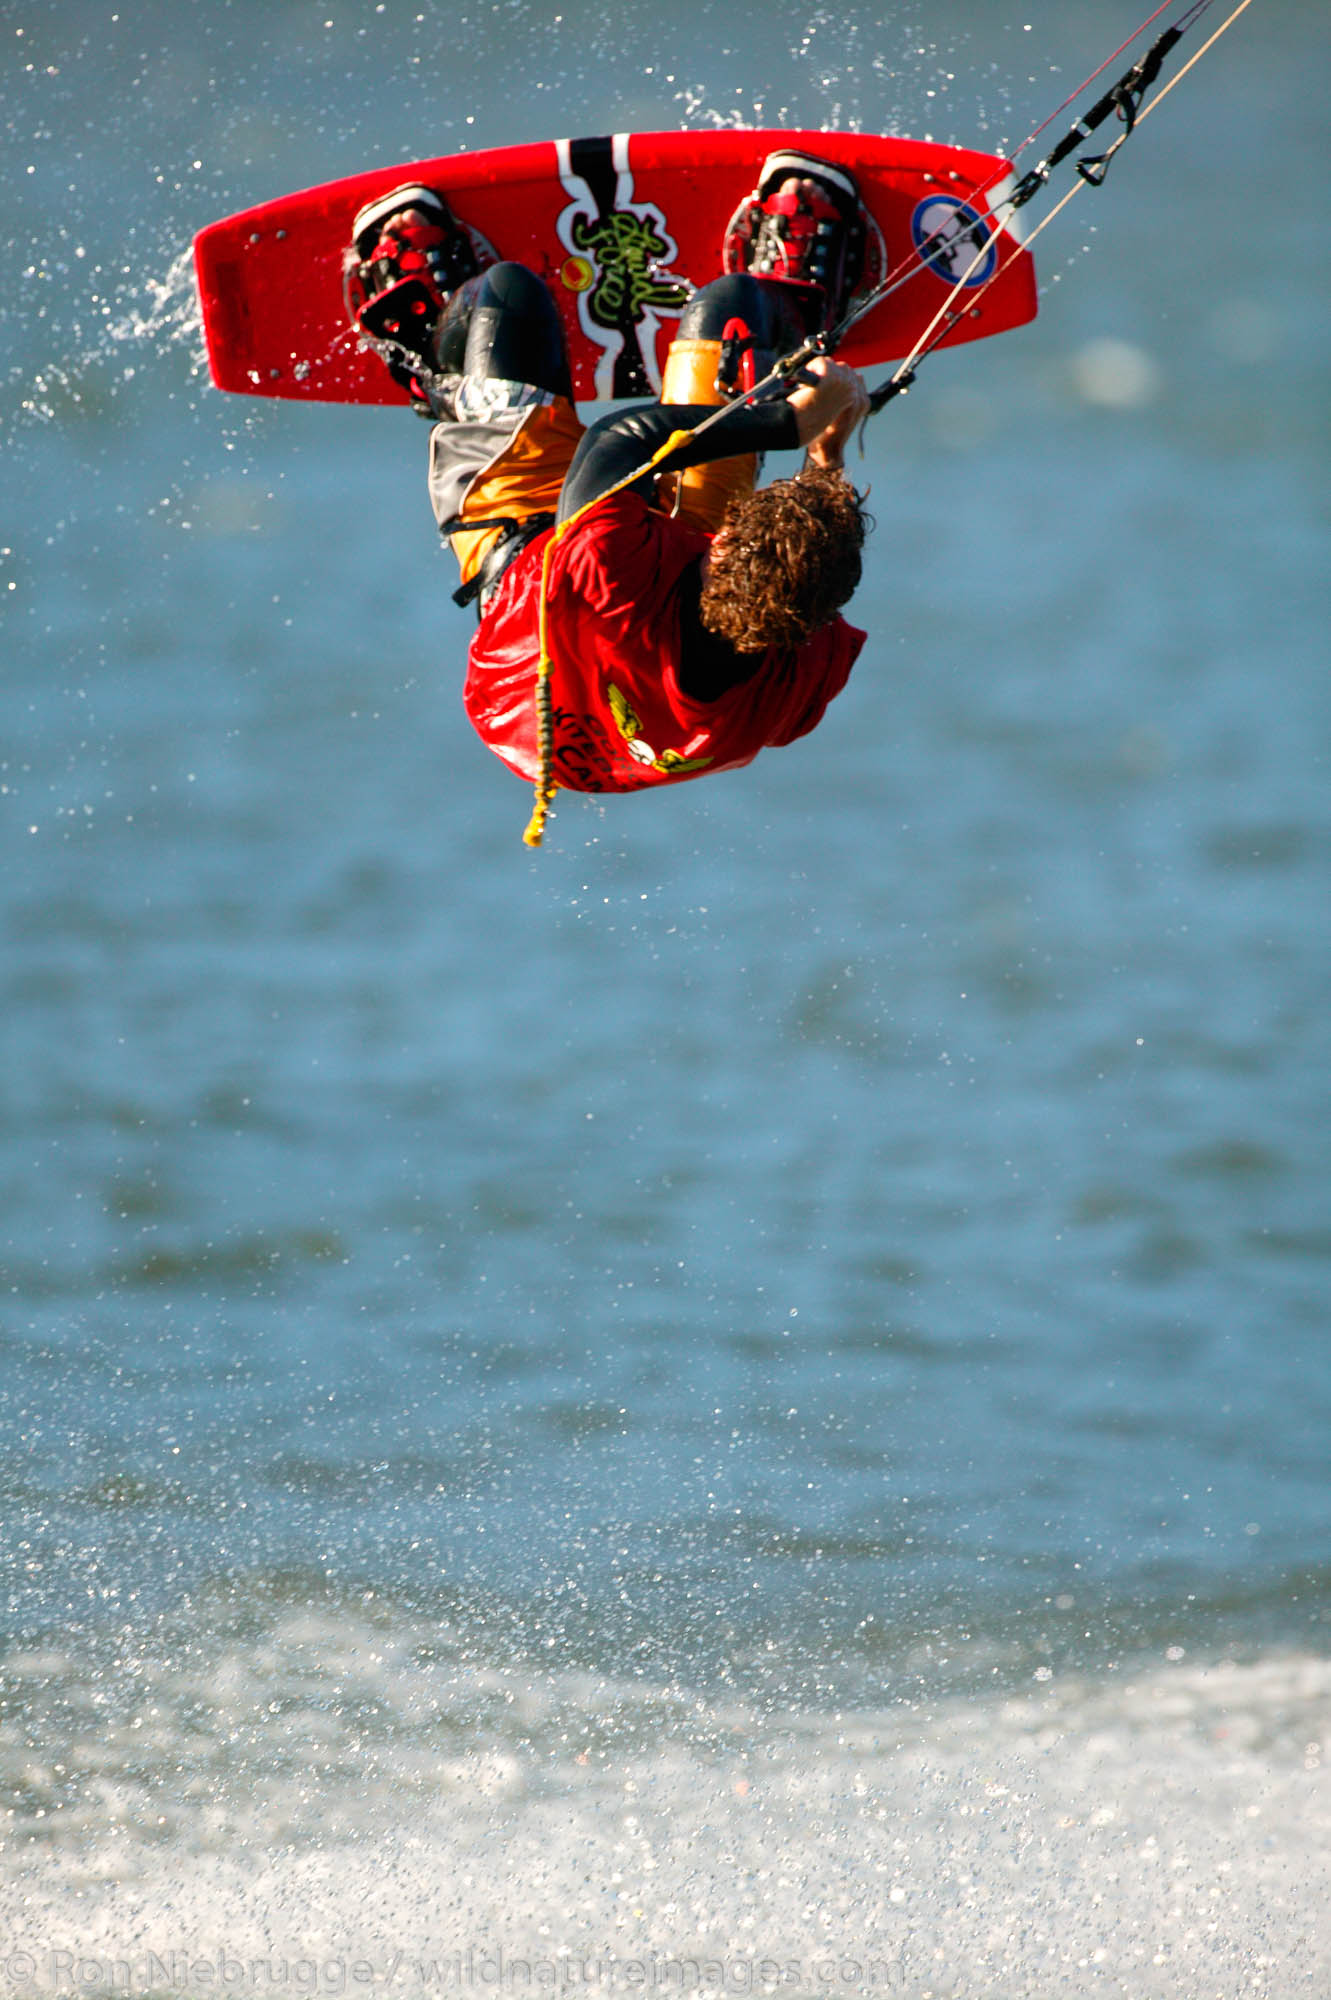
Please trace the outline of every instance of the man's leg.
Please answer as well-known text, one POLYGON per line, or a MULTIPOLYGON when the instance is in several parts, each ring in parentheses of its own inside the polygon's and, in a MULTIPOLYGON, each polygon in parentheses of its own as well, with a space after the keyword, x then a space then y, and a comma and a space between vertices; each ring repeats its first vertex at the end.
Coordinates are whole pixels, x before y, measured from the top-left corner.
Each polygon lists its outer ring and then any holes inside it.
MULTIPOLYGON (((798 346, 806 334, 802 319, 784 286, 743 273, 722 276, 696 292, 684 311, 663 372, 661 399, 666 404, 722 404, 764 378, 778 358, 798 346)), ((715 460, 674 476, 678 483, 670 500, 674 510, 696 525, 715 533, 730 501, 753 491, 760 463, 754 454, 715 460)))
MULTIPOLYGON (((865 217, 854 178, 846 170, 793 150, 770 154, 760 171, 758 185, 732 216, 721 248, 725 276, 702 288, 687 306, 663 373, 663 403, 721 403, 754 386, 781 356, 793 352, 810 334, 833 325, 844 310, 864 263, 865 217)), ((680 475, 673 502, 678 512, 714 532, 730 499, 753 491, 759 461, 751 458, 717 461, 680 475)))
POLYGON ((572 401, 572 386, 561 322, 548 288, 533 272, 518 263, 500 263, 470 278, 452 295, 433 335, 433 372, 438 376, 523 383, 572 401))
POLYGON ((430 494, 436 518, 458 557, 464 589, 478 582, 486 592, 495 587, 503 565, 526 542, 533 519, 553 518, 561 486, 584 429, 573 405, 571 380, 560 317, 545 284, 524 266, 502 262, 473 277, 454 293, 435 331, 425 379, 429 404, 438 421, 431 435, 430 494))
POLYGON ((502 569, 533 532, 532 522, 552 516, 565 473, 581 436, 559 314, 543 281, 519 264, 486 262, 489 253, 438 192, 413 182, 368 203, 355 218, 344 264, 346 303, 352 323, 375 350, 422 414, 436 418, 430 441, 430 495, 436 518, 458 556, 466 598, 495 588, 502 569))

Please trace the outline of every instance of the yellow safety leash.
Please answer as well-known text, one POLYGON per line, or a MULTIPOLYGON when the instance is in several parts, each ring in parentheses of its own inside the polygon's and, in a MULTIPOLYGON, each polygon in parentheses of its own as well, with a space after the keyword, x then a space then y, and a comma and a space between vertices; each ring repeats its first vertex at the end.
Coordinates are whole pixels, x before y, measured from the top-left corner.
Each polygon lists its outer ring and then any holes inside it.
POLYGON ((543 553, 538 622, 539 651, 536 686, 538 765, 533 811, 523 836, 526 845, 540 848, 553 799, 559 787, 552 775, 554 750, 553 703, 551 683, 552 664, 548 638, 548 603, 551 560, 558 543, 590 510, 655 470, 674 449, 692 439, 693 430, 678 430, 673 432, 648 460, 578 509, 552 531, 543 553))

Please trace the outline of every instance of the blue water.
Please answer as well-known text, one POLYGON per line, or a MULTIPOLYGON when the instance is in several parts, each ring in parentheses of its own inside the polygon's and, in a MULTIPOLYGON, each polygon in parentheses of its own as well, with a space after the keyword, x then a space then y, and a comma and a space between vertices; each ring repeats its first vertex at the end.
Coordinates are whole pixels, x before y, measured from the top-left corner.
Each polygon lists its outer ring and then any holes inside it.
POLYGON ((1003 22, 982 8, 700 17, 553 15, 519 0, 465 22, 419 5, 18 10, 3 27, 8 185, 0 595, 5 627, 0 1123, 4 1611, 0 1769, 14 1815, 0 1870, 11 1988, 216 1991, 219 1976, 126 1962, 143 1947, 286 1954, 286 1990, 336 1991, 356 1953, 395 1992, 437 1990, 411 1953, 489 1947, 627 1957, 713 1951, 700 1991, 757 1986, 764 1954, 800 1967, 772 1984, 975 1995, 1305 1993, 1331 1976, 1321 1937, 1331 1594, 1328 1146, 1327 227, 1317 195, 1316 23, 1291 4, 1254 6, 1036 248, 1046 290, 1033 328, 932 362, 867 437, 874 552, 856 610, 872 635, 851 684, 814 737, 721 780, 605 804, 562 797, 542 854, 521 846, 527 795, 470 734, 457 699, 469 619, 452 607, 424 496, 423 428, 391 413, 249 405, 208 388, 183 251, 214 215, 378 160, 568 132, 718 121, 846 123, 1012 146, 1135 21, 1078 3, 1003 22), (831 1936, 859 1981, 814 1964, 831 1936))

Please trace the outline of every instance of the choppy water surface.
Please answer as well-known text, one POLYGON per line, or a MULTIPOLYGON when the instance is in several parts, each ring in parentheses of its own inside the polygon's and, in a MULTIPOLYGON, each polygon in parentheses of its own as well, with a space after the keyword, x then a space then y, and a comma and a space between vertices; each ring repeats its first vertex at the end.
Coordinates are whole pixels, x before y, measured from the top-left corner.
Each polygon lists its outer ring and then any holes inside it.
POLYGON ((645 800, 562 802, 541 856, 521 847, 526 795, 468 733, 456 695, 468 628, 431 541, 419 427, 387 413, 247 407, 207 388, 182 252, 212 216, 375 160, 586 129, 787 118, 1015 144, 1110 44, 1089 6, 1002 23, 981 9, 736 17, 726 32, 629 8, 608 53, 593 22, 513 4, 463 24, 420 8, 19 13, 3 31, 11 185, 0 594, 4 624, 0 1405, 5 1417, 0 1980, 17 1992, 429 1991, 480 1984, 977 1995, 1286 1995, 1323 1985, 1331 1501, 1328 1497, 1326 426, 1324 235, 1308 175, 1265 180, 1262 159, 1317 144, 1310 19, 1254 7, 1041 246, 1046 297, 1033 329, 932 363, 868 438, 875 553, 858 609, 872 636, 851 687, 814 738, 732 777, 645 800), (1249 162, 1217 186, 1217 134, 1249 162))

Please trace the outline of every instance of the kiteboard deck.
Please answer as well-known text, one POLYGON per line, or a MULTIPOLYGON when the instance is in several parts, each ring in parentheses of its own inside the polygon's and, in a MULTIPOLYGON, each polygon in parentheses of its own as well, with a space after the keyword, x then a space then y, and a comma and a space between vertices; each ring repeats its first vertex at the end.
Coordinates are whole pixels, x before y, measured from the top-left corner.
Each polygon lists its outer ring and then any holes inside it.
POLYGON ((443 192, 457 216, 496 257, 523 262, 543 276, 562 312, 578 400, 654 396, 674 327, 692 289, 719 274, 722 234, 770 151, 795 147, 853 170, 871 220, 863 287, 902 266, 906 277, 850 330, 839 357, 859 367, 901 359, 943 305, 954 312, 947 343, 980 339, 1022 324, 1037 311, 1033 260, 1005 233, 977 260, 981 223, 1012 183, 1008 163, 989 154, 930 142, 846 132, 729 129, 638 134, 533 143, 378 168, 274 200, 207 226, 194 241, 196 267, 211 374, 218 388, 255 395, 364 404, 392 404, 407 397, 347 323, 342 290, 342 255, 358 208, 403 182, 422 182, 443 192))

